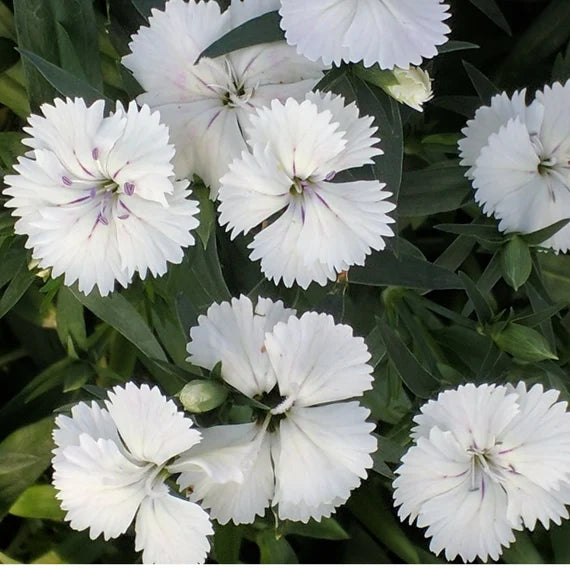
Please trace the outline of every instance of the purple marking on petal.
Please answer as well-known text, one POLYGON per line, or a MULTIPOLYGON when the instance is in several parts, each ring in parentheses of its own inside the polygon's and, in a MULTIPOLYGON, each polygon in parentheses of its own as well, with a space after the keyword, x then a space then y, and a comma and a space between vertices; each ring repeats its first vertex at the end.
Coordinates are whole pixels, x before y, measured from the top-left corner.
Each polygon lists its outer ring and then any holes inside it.
POLYGON ((101 213, 99 213, 96 221, 101 223, 104 225, 108 225, 108 219, 101 213))
POLYGON ((130 214, 126 213, 128 214, 123 214, 118 216, 118 219, 123 220, 125 220, 129 218, 130 216, 130 214))
POLYGON ((132 196, 133 195, 135 190, 135 186, 134 184, 130 182, 126 182, 124 185, 124 188, 125 192, 128 196, 132 196))
MULTIPOLYGON (((293 174, 295 178, 297 174, 296 168, 295 157, 293 160, 293 164, 292 169, 293 167, 293 174)), ((294 147, 293 149, 293 153, 295 156, 295 152, 296 150, 294 147)))
POLYGON ((330 207, 324 198, 319 194, 315 192, 316 197, 329 209, 330 209, 330 207))
POLYGON ((326 181, 331 181, 336 175, 336 171, 333 170, 326 175, 325 180, 326 181))
POLYGON ((125 204, 122 200, 119 200, 119 204, 130 214, 132 214, 132 212, 125 204))
POLYGON ((62 175, 62 181, 66 186, 70 186, 72 185, 72 181, 68 177, 64 175, 63 177, 62 175))
POLYGON ((98 160, 99 154, 99 150, 98 148, 94 148, 92 151, 92 156, 93 160, 98 160))
POLYGON ((95 197, 97 190, 97 188, 95 187, 93 187, 89 189, 89 198, 92 199, 95 197))
POLYGON ((222 112, 221 108, 210 120, 208 123, 207 127, 207 131, 222 112))
POLYGON ((305 210, 304 206, 301 206, 301 210, 302 220, 303 224, 305 221, 305 210))
POLYGON ((485 480, 483 476, 482 475, 481 482, 481 499, 484 499, 485 495, 485 480))

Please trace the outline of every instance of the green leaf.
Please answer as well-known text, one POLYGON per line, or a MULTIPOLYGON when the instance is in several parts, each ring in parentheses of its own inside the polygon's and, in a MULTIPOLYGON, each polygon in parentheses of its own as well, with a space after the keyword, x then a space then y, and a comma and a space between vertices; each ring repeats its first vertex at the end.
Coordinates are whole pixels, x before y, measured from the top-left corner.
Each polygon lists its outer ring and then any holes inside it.
POLYGON ((22 297, 30 287, 36 276, 28 269, 27 260, 23 260, 19 267, 19 268, 0 299, 0 318, 4 316, 22 297))
POLYGON ((559 359, 552 351, 544 337, 534 329, 512 322, 498 332, 491 332, 491 336, 499 348, 515 357, 528 362, 538 362, 544 360, 559 359))
POLYGON ((493 317, 493 313, 490 306, 485 298, 483 293, 475 283, 463 272, 459 272, 459 277, 464 286, 464 287, 469 298, 475 309, 479 322, 483 324, 491 321, 493 317))
POLYGON ((82 97, 89 104, 100 99, 104 100, 111 110, 114 106, 113 102, 102 93, 85 81, 76 77, 67 71, 53 64, 39 56, 27 50, 20 48, 19 50, 23 57, 32 64, 51 85, 62 95, 68 97, 82 97))
POLYGON ((371 484, 357 490, 351 497, 348 503, 348 508, 359 521, 376 538, 405 562, 411 564, 419 564, 420 560, 414 544, 404 533, 400 525, 386 504, 380 491, 371 484))
POLYGON ((166 356, 162 348, 152 333, 148 325, 134 307, 120 293, 116 292, 106 297, 101 297, 97 290, 86 296, 79 292, 76 286, 69 289, 76 299, 99 318, 113 327, 121 334, 136 346, 143 354, 152 359, 167 360, 166 356))
POLYGON ((479 49, 481 47, 478 45, 473 43, 462 41, 455 41, 451 40, 442 45, 437 47, 439 55, 452 52, 475 49, 479 49))
POLYGON ((539 311, 536 311, 528 315, 523 315, 513 318, 512 321, 530 328, 534 328, 560 312, 566 307, 566 303, 558 303, 560 304, 553 305, 539 311))
POLYGON ((379 324, 377 324, 368 335, 365 340, 365 343, 371 355, 371 360, 367 363, 374 368, 382 361, 386 354, 386 350, 379 324))
POLYGON ((20 469, 6 474, 0 474, 0 517, 4 515, 24 490, 34 483, 49 465, 51 460, 51 450, 54 446, 51 434, 54 424, 52 418, 47 418, 16 430, 0 443, 0 452, 19 453, 36 456, 35 463, 24 466, 20 469))
POLYGON ((2 37, 0 37, 0 74, 13 66, 19 59, 18 53, 15 48, 16 48, 16 43, 10 39, 2 37))
POLYGON ((530 245, 539 245, 554 235, 559 231, 565 227, 570 222, 570 218, 565 218, 537 231, 528 234, 524 234, 519 237, 530 245))
POLYGON ((516 291, 528 280, 532 270, 532 260, 529 248, 526 242, 521 237, 514 235, 503 248, 501 252, 501 262, 503 277, 508 284, 516 291))
POLYGON ((553 82, 560 81, 563 85, 570 77, 570 44, 569 42, 565 53, 560 52, 556 58, 552 71, 551 80, 553 82))
POLYGON ((554 555, 554 564, 566 564, 570 563, 570 542, 568 539, 570 528, 570 521, 564 520, 560 526, 556 525, 551 527, 548 534, 551 541, 554 555))
POLYGON ((554 301, 562 303, 570 303, 570 255, 558 255, 551 253, 540 253, 537 257, 546 289, 554 301))
MULTIPOLYGON (((545 561, 531 540, 526 531, 519 532, 515 533, 515 542, 508 548, 504 549, 501 557, 506 564, 533 564, 537 565, 546 563, 545 561)), ((554 530, 555 526, 554 525, 550 531, 554 530)))
POLYGON ((37 461, 37 456, 25 453, 4 451, 0 450, 0 475, 5 475, 14 471, 18 471, 27 467, 33 464, 37 461))
MULTIPOLYGON (((80 77, 95 90, 100 92, 103 86, 102 82, 101 65, 98 47, 98 32, 92 0, 43 0, 39 3, 35 0, 15 0, 14 5, 15 19, 20 53, 28 52, 34 54, 39 59, 35 61, 28 59, 24 61, 28 90, 33 108, 37 109, 41 103, 53 100, 55 96, 52 82, 70 84, 69 77, 56 70, 62 69, 68 74, 80 73, 80 77)), ((60 91, 63 95, 75 96, 83 96, 77 86, 71 93, 60 91)), ((84 93, 90 93, 86 88, 84 93)))
POLYGON ((198 60, 204 57, 214 58, 231 52, 240 49, 253 46, 260 44, 280 41, 284 41, 284 33, 280 27, 280 17, 277 11, 269 12, 245 22, 224 35, 213 43, 200 54, 198 60))
POLYGON ((391 202, 398 203, 398 199, 402 178, 404 142, 402 122, 398 103, 378 87, 369 84, 357 77, 352 76, 351 81, 356 94, 357 103, 361 116, 366 115, 374 117, 374 125, 379 130, 374 134, 382 140, 381 146, 384 154, 373 158, 374 162, 373 170, 376 178, 386 184, 386 190, 392 192, 391 202))
POLYGON ((256 542, 260 550, 260 564, 298 564, 298 559, 292 547, 284 537, 277 537, 275 531, 271 529, 267 529, 257 533, 256 538, 256 542))
POLYGON ((501 10, 500 9, 495 0, 470 0, 470 2, 480 10, 492 21, 500 28, 505 31, 508 35, 512 35, 511 29, 501 10))
POLYGON ((87 346, 87 338, 83 307, 67 287, 61 287, 58 291, 56 320, 57 324, 57 332, 63 346, 67 347, 68 338, 71 338, 80 348, 85 350, 87 346))
POLYGON ((133 4, 139 13, 148 21, 148 19, 151 14, 151 11, 154 7, 158 10, 163 11, 167 0, 131 0, 133 4))
POLYGON ((388 355, 406 386, 417 396, 425 399, 429 398, 434 391, 439 388, 439 381, 421 365, 414 355, 408 348, 397 333, 387 324, 383 322, 379 324, 381 332, 387 351, 388 355))
POLYGON ((205 249, 215 226, 216 218, 214 204, 209 195, 209 189, 203 184, 194 184, 192 187, 193 193, 193 197, 197 199, 199 203, 199 225, 196 231, 200 238, 205 249))
POLYGON ((458 165, 457 161, 448 161, 435 164, 423 169, 404 172, 398 206, 398 214, 403 217, 427 216, 437 213, 457 210, 465 201, 466 197, 470 196, 471 188, 465 176, 466 169, 458 165))
POLYGON ((337 521, 331 517, 327 518, 322 518, 320 522, 311 519, 306 523, 288 521, 284 521, 281 525, 278 530, 284 537, 290 534, 318 539, 335 540, 348 540, 350 537, 337 521))
POLYGON ((470 223, 472 224, 452 224, 440 224, 433 227, 438 230, 458 235, 462 235, 474 238, 478 241, 484 244, 497 245, 505 242, 508 238, 498 231, 494 225, 470 223))
POLYGON ((66 513, 60 508, 60 504, 56 497, 57 491, 53 486, 44 484, 42 485, 35 485, 28 488, 20 495, 10 509, 10 514, 20 517, 38 519, 48 519, 58 521, 62 521, 66 513))
POLYGON ((464 67, 483 105, 489 105, 493 96, 499 93, 499 89, 481 72, 468 62, 464 61, 463 62, 464 67))
POLYGON ((348 273, 348 279, 349 283, 377 286, 397 286, 423 290, 428 289, 433 290, 462 289, 461 282, 453 272, 418 258, 403 254, 397 257, 392 251, 385 250, 380 252, 375 252, 367 258, 365 267, 354 266, 348 273))
POLYGON ((400 463, 401 458, 406 452, 406 448, 403 446, 386 437, 376 435, 378 442, 378 448, 377 452, 386 462, 395 464, 400 463))
POLYGON ((213 554, 215 559, 218 564, 234 564, 239 563, 239 556, 244 534, 244 525, 234 525, 231 521, 224 525, 214 522, 215 533, 214 537, 213 554))

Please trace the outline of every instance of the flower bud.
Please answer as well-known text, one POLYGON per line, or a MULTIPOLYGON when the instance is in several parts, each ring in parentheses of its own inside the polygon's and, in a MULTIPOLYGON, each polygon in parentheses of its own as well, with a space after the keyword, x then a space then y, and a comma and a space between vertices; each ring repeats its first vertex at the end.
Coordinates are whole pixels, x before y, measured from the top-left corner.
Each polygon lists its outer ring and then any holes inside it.
POLYGON ((179 395, 180 401, 185 410, 191 413, 201 413, 209 411, 219 406, 225 401, 228 391, 222 384, 211 380, 193 380, 184 386, 179 395))
POLYGON ((382 70, 377 66, 370 68, 359 68, 356 73, 366 81, 380 87, 393 98, 397 101, 407 105, 421 113, 423 104, 433 98, 432 84, 432 80, 427 72, 418 67, 411 66, 407 70, 396 67, 392 70, 382 70))

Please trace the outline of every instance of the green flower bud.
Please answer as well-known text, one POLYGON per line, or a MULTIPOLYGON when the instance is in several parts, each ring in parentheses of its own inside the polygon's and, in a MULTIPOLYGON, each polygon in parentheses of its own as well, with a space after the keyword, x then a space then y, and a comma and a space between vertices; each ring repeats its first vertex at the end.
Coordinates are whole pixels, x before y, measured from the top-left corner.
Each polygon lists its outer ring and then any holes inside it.
POLYGON ((506 282, 516 291, 526 282, 530 275, 532 270, 532 260, 528 245, 521 237, 514 235, 503 248, 501 252, 501 264, 503 277, 506 282))
POLYGON ((536 362, 551 359, 558 360, 558 358, 550 349, 547 342, 541 334, 531 328, 514 323, 510 323, 500 331, 491 332, 491 336, 494 341, 501 350, 510 354, 515 357, 528 362, 536 362))
POLYGON ((179 395, 179 398, 185 410, 192 413, 201 413, 209 411, 221 405, 226 399, 228 392, 227 388, 220 383, 209 380, 193 380, 184 386, 179 395))

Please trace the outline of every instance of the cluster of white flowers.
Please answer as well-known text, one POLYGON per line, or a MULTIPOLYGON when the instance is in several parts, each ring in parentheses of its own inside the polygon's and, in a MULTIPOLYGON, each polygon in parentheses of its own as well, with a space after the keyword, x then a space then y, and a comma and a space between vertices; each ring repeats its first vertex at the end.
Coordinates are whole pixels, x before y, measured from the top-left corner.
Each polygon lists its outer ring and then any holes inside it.
MULTIPOLYGON (((88 295, 96 286, 102 296, 133 281, 135 275, 164 275, 168 263, 180 263, 198 225, 198 203, 190 198, 189 179, 196 174, 209 186, 211 200, 218 200, 219 221, 232 237, 257 231, 249 247, 266 277, 287 287, 326 283, 387 245, 384 238, 392 236, 392 190, 377 180, 352 179, 343 172, 370 164, 382 154, 372 117, 361 115, 356 105, 333 93, 312 92, 331 64, 362 62, 359 73, 375 73, 376 83, 397 100, 419 110, 432 95, 430 75, 417 67, 447 41, 449 7, 440 0, 236 0, 223 13, 216 2, 169 0, 134 37, 123 61, 144 89, 138 100, 105 116, 103 100, 88 107, 82 99, 55 100, 30 117, 25 143, 30 149, 5 179, 7 203, 17 218, 15 232, 24 235, 38 265, 88 295), (200 57, 211 44, 249 20, 278 10, 285 40, 243 48, 219 57, 200 57)), ((53 482, 72 528, 109 539, 127 532, 134 520, 135 546, 146 562, 204 562, 209 551, 210 517, 221 523, 250 523, 273 507, 278 518, 306 522, 331 516, 367 476, 377 444, 368 410, 355 400, 372 386, 370 355, 364 341, 329 315, 308 312, 299 317, 279 301, 242 297, 211 306, 190 331, 189 362, 209 370, 219 367, 222 380, 252 405, 249 423, 218 425, 200 430, 156 389, 128 383, 109 392, 105 403, 79 404, 56 418, 53 482), (180 495, 167 480, 175 475, 180 495)), ((414 441, 397 471, 394 496, 401 517, 426 528, 433 552, 467 560, 495 558, 514 540, 513 530, 560 522, 570 501, 570 417, 555 391, 520 384, 516 386, 468 385, 444 392, 423 406, 412 433, 414 441)), ((570 216, 570 82, 544 88, 528 106, 523 92, 498 95, 468 123, 459 151, 484 212, 496 215, 502 231, 530 233, 570 216)), ((570 248, 569 225, 542 244, 563 252, 570 248)))
POLYGON ((135 518, 135 550, 143 550, 143 562, 202 562, 210 547, 206 536, 212 533, 207 513, 192 501, 200 501, 220 523, 249 523, 270 505, 278 507, 279 518, 305 522, 330 516, 367 475, 377 443, 372 433, 375 424, 365 422, 369 412, 356 402, 341 402, 361 395, 372 383, 370 356, 362 339, 353 337, 350 326, 336 325, 328 314, 305 313, 300 319, 280 302, 260 298, 255 306, 244 296, 229 303, 214 304, 191 330, 192 341, 188 345, 191 362, 211 369, 220 361, 223 380, 247 396, 258 400, 263 409, 252 423, 204 428, 201 433, 156 388, 136 387, 132 382, 109 393, 104 407, 80 403, 71 409, 72 418, 58 415, 54 435, 54 484, 72 527, 78 530, 90 529, 90 537, 114 538, 125 532, 135 518), (164 479, 174 472, 181 490, 191 488, 190 501, 171 495, 164 479))
MULTIPOLYGON (((570 115, 568 111, 570 104, 570 80, 563 85, 556 83, 537 92, 534 100, 527 106, 525 89, 509 97, 504 93, 494 96, 489 106, 481 107, 463 131, 465 137, 459 143, 463 165, 470 167, 467 174, 476 190, 475 198, 486 214, 494 215, 499 221, 499 230, 506 232, 532 233, 570 216, 570 115)), ((566 252, 570 247, 570 226, 567 225, 543 243, 543 247, 550 247, 556 252, 566 252)))
POLYGON ((430 548, 438 555, 443 549, 449 561, 459 556, 465 561, 498 559, 503 547, 515 541, 514 531, 527 527, 532 531, 539 520, 547 530, 551 520, 560 525, 562 518, 569 518, 565 504, 570 504, 570 416, 566 402, 557 402, 560 393, 555 390, 544 391, 541 385, 534 385, 529 391, 522 381, 516 387, 469 384, 441 393, 438 398, 425 404, 414 420, 417 425, 411 432, 415 443, 402 458, 402 464, 396 472, 394 499, 402 520, 408 518, 422 528, 427 527, 426 536, 431 537, 430 548))

